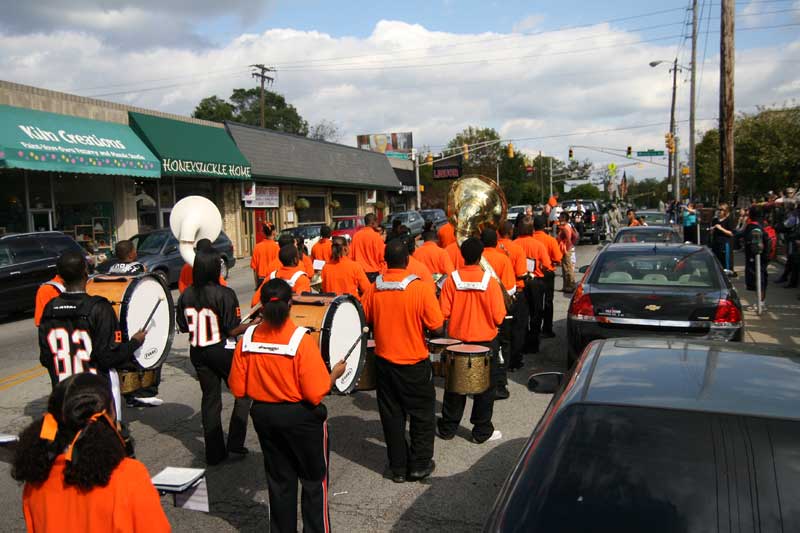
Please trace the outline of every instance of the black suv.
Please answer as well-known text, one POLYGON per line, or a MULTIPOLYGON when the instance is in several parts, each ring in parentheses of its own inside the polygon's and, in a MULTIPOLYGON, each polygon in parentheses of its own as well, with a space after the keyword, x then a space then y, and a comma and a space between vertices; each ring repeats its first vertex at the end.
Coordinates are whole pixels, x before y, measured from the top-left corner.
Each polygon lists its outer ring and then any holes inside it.
POLYGON ((564 200, 561 205, 564 211, 570 213, 570 220, 579 232, 580 239, 589 238, 592 244, 598 244, 605 236, 604 232, 603 219, 597 202, 593 200, 587 200, 577 199, 575 200, 564 200), (577 204, 580 202, 582 209, 582 215, 577 209, 577 204))
MULTIPOLYGON (((137 249, 137 261, 143 264, 148 272, 159 274, 169 285, 176 284, 179 278, 181 269, 185 263, 178 250, 178 242, 169 229, 160 229, 148 233, 135 235, 132 239, 137 249)), ((222 268, 222 278, 227 278, 228 272, 235 264, 233 244, 225 233, 221 232, 213 244, 214 249, 221 254, 223 263, 222 268)), ((97 272, 106 273, 111 266, 118 261, 114 258, 103 263, 97 267, 97 272)))
POLYGON ((53 277, 56 273, 56 260, 65 251, 79 251, 85 254, 84 250, 72 237, 60 232, 52 231, 47 232, 8 234, 0 237, 0 314, 5 314, 33 309, 35 302, 35 296, 39 286, 53 277))
POLYGON ((425 209, 418 212, 423 218, 426 223, 431 223, 434 231, 438 231, 438 229, 447 223, 447 217, 443 209, 425 209))

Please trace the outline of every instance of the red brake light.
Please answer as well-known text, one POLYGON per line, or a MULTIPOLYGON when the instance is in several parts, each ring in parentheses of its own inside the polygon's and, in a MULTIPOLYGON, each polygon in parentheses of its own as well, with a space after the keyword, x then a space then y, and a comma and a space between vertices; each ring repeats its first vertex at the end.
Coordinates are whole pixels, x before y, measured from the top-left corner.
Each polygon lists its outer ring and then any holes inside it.
POLYGON ((592 212, 594 213, 591 213, 591 219, 592 223, 595 223, 596 221, 596 213, 592 212))
POLYGON ((593 305, 589 294, 584 294, 583 289, 583 285, 581 284, 576 288, 570 308, 569 313, 572 317, 580 320, 593 319, 594 317, 593 305))
POLYGON ((729 299, 725 299, 719 301, 714 319, 714 323, 725 323, 734 324, 742 322, 742 317, 740 309, 729 299))

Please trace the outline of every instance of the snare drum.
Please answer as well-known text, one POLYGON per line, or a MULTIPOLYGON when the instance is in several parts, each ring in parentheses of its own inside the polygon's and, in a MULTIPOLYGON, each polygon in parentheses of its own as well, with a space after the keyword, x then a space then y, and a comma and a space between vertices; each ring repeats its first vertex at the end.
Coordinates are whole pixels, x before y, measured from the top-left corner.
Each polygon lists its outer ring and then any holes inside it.
POLYGON ((491 365, 490 360, 491 352, 490 348, 480 345, 460 344, 445 348, 445 354, 446 374, 445 391, 460 394, 479 394, 485 392, 490 387, 490 375, 491 365))
POLYGON ((447 348, 462 343, 458 340, 449 338, 435 338, 428 341, 429 354, 433 370, 433 376, 445 377, 444 353, 447 348))
MULTIPOLYGON (((347 352, 361 335, 366 324, 364 312, 358 300, 350 295, 333 296, 305 294, 293 297, 290 317, 296 325, 308 328, 319 345, 323 358, 330 369, 345 356, 347 352)), ((333 390, 341 394, 348 394, 355 389, 365 363, 367 347, 367 343, 363 338, 356 345, 347 362, 347 367, 343 375, 335 381, 333 390)))
POLYGON ((100 275, 92 277, 87 283, 86 290, 87 294, 105 297, 112 305, 119 320, 123 343, 127 342, 130 336, 144 327, 148 317, 152 314, 144 343, 134 353, 134 358, 141 370, 118 370, 121 393, 126 394, 157 384, 157 369, 162 365, 170 350, 174 336, 175 322, 174 304, 170 293, 158 275, 146 273, 136 276, 120 276, 100 275))
POLYGON ((360 391, 376 390, 376 376, 375 341, 371 339, 367 341, 367 348, 365 362, 357 384, 355 390, 360 391))

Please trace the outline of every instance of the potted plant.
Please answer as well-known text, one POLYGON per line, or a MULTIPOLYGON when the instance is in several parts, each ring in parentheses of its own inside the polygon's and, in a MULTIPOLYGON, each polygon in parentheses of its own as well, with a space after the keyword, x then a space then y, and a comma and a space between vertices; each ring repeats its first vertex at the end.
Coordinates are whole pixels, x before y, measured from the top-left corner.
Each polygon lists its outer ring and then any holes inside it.
POLYGON ((295 207, 297 210, 301 210, 306 209, 310 207, 310 203, 309 200, 303 197, 300 197, 296 199, 295 203, 295 207))
POLYGON ((376 209, 383 210, 385 207, 385 203, 382 201, 378 201, 374 204, 376 209))
POLYGON ((332 199, 330 202, 330 209, 332 210, 339 209, 341 206, 341 202, 335 199, 332 199))

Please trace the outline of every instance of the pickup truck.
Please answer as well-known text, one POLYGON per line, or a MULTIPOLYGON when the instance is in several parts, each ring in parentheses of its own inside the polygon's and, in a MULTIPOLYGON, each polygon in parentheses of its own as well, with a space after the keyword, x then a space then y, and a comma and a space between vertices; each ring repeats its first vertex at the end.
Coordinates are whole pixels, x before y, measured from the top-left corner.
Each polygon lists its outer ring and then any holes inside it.
POLYGON ((597 202, 593 200, 587 200, 578 199, 574 200, 566 200, 562 202, 562 209, 570 214, 570 219, 577 230, 581 240, 588 237, 592 244, 598 244, 604 237, 604 227, 602 215, 597 202), (582 213, 579 212, 578 203, 580 203, 582 208, 582 213))

